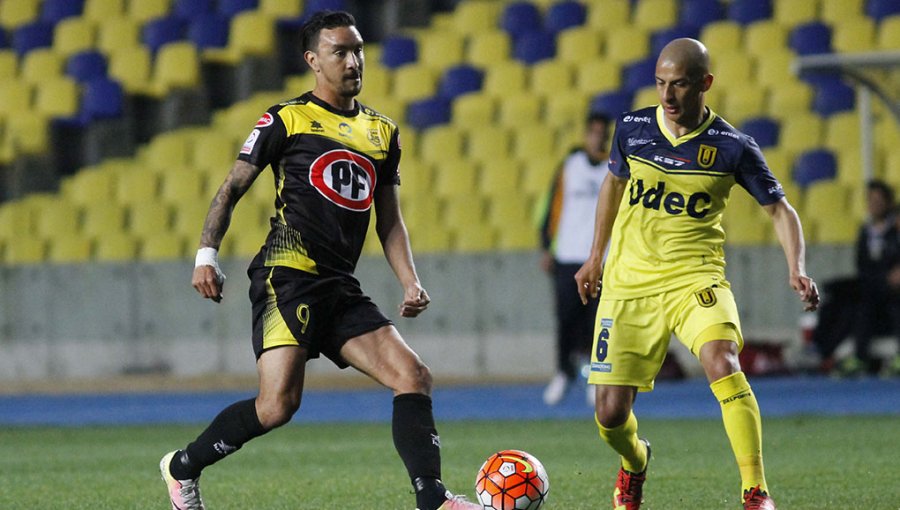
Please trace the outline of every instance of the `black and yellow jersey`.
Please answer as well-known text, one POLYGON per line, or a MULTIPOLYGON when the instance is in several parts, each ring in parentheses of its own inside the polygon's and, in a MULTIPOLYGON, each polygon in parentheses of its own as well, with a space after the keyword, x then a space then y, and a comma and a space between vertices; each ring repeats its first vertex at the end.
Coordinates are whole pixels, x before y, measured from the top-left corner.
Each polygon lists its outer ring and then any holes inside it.
POLYGON ((726 286, 724 249, 725 233, 721 224, 722 214, 734 185, 739 184, 762 205, 772 204, 784 196, 783 189, 768 167, 758 146, 752 138, 740 132, 710 110, 707 120, 690 133, 677 138, 665 127, 663 109, 657 106, 630 112, 619 117, 613 141, 609 167, 612 174, 629 180, 614 225, 603 280, 604 297, 619 299, 643 297, 694 284, 726 286))
POLYGON ((285 266, 316 274, 322 271, 352 274, 361 252, 367 231, 375 187, 399 184, 400 141, 397 125, 390 119, 357 102, 354 110, 340 111, 309 92, 290 101, 273 106, 261 117, 242 147, 238 158, 260 168, 271 165, 274 174, 275 210, 267 240, 251 266, 285 266))

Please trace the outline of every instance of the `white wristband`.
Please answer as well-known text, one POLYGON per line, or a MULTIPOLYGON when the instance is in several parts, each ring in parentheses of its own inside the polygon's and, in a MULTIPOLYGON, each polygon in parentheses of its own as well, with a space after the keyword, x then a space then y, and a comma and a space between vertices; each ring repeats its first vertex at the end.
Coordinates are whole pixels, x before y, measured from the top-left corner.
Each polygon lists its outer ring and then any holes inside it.
POLYGON ((219 266, 217 258, 217 249, 210 247, 203 247, 198 250, 195 259, 195 267, 205 266, 209 266, 213 267, 219 280, 220 284, 224 282, 225 276, 219 266))

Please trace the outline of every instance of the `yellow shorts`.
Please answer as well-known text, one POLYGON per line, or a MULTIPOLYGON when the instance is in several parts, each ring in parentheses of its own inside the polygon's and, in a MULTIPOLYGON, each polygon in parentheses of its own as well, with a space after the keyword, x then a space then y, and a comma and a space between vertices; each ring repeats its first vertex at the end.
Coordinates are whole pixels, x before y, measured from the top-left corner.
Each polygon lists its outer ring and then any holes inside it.
POLYGON ((654 380, 664 361, 672 332, 697 357, 703 344, 712 340, 729 340, 737 342, 739 351, 743 345, 737 308, 733 295, 729 288, 720 286, 697 288, 687 287, 647 297, 625 300, 600 299, 595 325, 590 374, 588 382, 592 384, 635 386, 640 392, 653 390, 654 380))

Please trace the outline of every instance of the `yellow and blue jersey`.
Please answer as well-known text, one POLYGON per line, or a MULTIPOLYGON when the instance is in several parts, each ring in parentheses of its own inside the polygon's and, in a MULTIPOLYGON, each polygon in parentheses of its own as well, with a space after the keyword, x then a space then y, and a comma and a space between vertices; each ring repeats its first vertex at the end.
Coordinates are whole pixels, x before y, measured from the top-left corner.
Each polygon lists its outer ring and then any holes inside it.
POLYGON ((656 106, 631 112, 618 117, 609 164, 610 172, 628 181, 613 229, 603 280, 604 298, 629 299, 647 296, 698 283, 726 286, 724 249, 725 233, 720 223, 733 186, 738 183, 762 205, 774 204, 784 196, 783 189, 768 167, 758 146, 752 138, 740 132, 710 110, 707 120, 690 133, 677 138, 665 127, 662 107, 656 106))

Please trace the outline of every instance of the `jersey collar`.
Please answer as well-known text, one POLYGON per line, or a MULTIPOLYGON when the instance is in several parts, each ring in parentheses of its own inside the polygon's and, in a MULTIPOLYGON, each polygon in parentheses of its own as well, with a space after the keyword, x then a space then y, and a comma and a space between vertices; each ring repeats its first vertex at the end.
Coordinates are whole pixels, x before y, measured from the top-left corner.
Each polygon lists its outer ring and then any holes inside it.
POLYGON ((332 113, 345 117, 355 117, 360 112, 359 101, 354 99, 354 108, 350 110, 346 110, 338 109, 316 96, 311 91, 306 93, 306 94, 311 102, 332 113))
POLYGON ((711 108, 708 108, 709 114, 706 120, 700 125, 692 131, 680 137, 676 137, 665 125, 664 111, 662 105, 658 105, 656 111, 656 117, 658 128, 665 138, 675 147, 692 139, 707 129, 710 124, 716 119, 717 115, 711 108))

